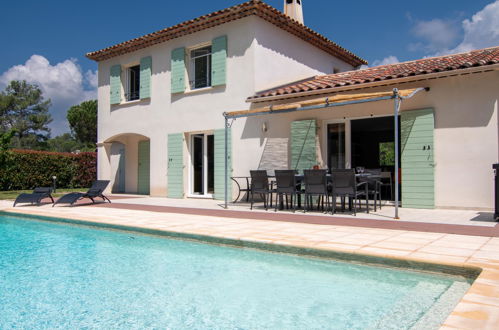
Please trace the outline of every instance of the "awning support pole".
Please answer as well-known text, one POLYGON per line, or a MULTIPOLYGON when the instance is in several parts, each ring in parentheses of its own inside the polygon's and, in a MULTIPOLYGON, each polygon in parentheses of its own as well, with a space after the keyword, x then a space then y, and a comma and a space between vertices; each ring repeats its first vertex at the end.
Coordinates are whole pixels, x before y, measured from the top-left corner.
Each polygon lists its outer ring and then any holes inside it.
POLYGON ((228 138, 229 120, 227 116, 223 116, 225 117, 225 131, 224 152, 224 202, 225 200, 224 208, 228 210, 228 138))
POLYGON ((395 214, 394 219, 399 219, 399 113, 401 101, 398 89, 394 87, 393 91, 394 105, 394 116, 395 138, 395 214))

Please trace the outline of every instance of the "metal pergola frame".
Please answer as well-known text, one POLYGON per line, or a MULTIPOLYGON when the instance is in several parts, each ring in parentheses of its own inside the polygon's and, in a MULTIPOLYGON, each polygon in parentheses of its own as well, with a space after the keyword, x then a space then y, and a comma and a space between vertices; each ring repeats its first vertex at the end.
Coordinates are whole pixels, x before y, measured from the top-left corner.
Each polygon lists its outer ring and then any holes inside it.
MULTIPOLYGON (((399 219, 399 161, 400 157, 399 152, 399 114, 401 105, 403 100, 411 98, 421 91, 430 91, 428 87, 416 88, 411 94, 404 96, 400 95, 398 87, 393 89, 393 95, 387 96, 342 102, 330 103, 326 102, 325 104, 300 107, 290 109, 280 110, 275 113, 286 113, 322 109, 326 108, 350 105, 367 103, 393 99, 394 101, 395 147, 395 212, 394 219, 399 219)), ((228 186, 229 182, 228 171, 228 131, 232 124, 229 120, 234 120, 238 118, 249 117, 273 114, 271 111, 263 110, 260 112, 254 112, 246 114, 242 114, 232 115, 226 112, 223 115, 225 119, 225 161, 224 204, 224 208, 228 210, 228 186)))

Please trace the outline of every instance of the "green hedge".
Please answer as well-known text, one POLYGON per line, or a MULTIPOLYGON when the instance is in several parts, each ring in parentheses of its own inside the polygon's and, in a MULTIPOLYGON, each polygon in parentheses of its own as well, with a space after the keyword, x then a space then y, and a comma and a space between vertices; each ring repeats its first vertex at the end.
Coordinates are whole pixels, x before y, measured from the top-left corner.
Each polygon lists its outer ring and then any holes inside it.
POLYGON ((36 187, 52 186, 52 176, 57 176, 57 188, 82 188, 89 187, 96 178, 96 152, 85 152, 77 154, 23 150, 11 150, 6 153, 0 168, 0 190, 17 190, 32 189, 36 187))

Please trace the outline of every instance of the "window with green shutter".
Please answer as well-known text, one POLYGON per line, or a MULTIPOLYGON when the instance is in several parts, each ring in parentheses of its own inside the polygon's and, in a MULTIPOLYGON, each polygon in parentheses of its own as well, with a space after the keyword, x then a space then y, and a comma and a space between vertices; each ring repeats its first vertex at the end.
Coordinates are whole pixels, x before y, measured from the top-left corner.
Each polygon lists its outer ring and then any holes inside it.
POLYGON ((171 56, 171 93, 182 93, 186 90, 185 77, 185 49, 183 46, 182 48, 178 48, 172 51, 171 56))
POLYGON ((197 48, 190 51, 189 78, 189 84, 191 90, 209 87, 211 86, 211 76, 212 78, 211 66, 212 46, 207 46, 205 47, 197 48))
POLYGON ((149 55, 149 57, 142 58, 140 62, 140 99, 144 99, 152 97, 151 96, 151 86, 152 64, 152 59, 149 55))
POLYGON ((299 121, 295 121, 291 123, 291 137, 290 141, 291 163, 291 169, 297 170, 301 171, 305 169, 310 169, 317 164, 316 133, 316 120, 303 120, 299 121))
POLYGON ((213 39, 212 44, 211 70, 212 80, 212 86, 218 86, 226 84, 226 77, 227 55, 227 36, 222 36, 217 38, 213 39))
POLYGON ((121 101, 121 65, 115 65, 111 67, 110 72, 110 101, 111 105, 119 104, 121 101))

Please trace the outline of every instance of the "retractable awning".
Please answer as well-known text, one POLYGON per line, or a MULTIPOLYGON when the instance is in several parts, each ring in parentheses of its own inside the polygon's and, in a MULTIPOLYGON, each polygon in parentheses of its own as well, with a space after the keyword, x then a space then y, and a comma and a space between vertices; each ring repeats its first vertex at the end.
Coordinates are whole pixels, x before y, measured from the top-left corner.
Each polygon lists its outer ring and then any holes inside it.
MULTIPOLYGON (((286 103, 287 104, 274 105, 248 110, 227 112, 223 114, 227 118, 238 118, 254 116, 307 110, 311 110, 339 106, 370 102, 376 101, 389 100, 394 98, 394 91, 389 91, 385 92, 365 93, 346 94, 336 95, 298 102, 286 103)), ((412 89, 398 90, 399 97, 408 98, 420 91, 427 88, 416 88, 412 89)))
MULTIPOLYGON (((398 128, 399 124, 398 120, 400 108, 402 100, 410 98, 422 91, 429 91, 429 88, 421 88, 406 89, 400 90, 395 88, 391 91, 384 92, 345 94, 333 95, 316 99, 277 105, 273 105, 255 109, 238 111, 226 112, 223 114, 225 119, 225 208, 228 209, 228 186, 229 182, 228 173, 228 130, 231 125, 228 121, 239 118, 256 116, 292 112, 326 109, 331 107, 342 106, 357 104, 380 101, 394 99, 395 151, 395 182, 399 182, 399 135, 398 128)), ((395 186, 395 214, 394 218, 398 220, 399 194, 399 188, 397 183, 395 186)))

